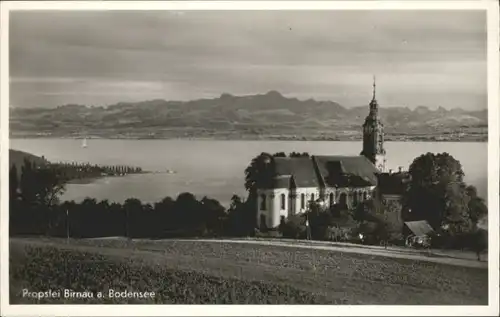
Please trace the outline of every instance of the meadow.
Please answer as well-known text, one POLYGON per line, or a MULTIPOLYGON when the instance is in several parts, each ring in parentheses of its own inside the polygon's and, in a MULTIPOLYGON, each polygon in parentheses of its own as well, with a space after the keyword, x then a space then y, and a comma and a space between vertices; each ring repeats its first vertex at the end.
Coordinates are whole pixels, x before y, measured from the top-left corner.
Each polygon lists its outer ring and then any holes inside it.
POLYGON ((10 244, 10 304, 31 303, 94 303, 229 304, 345 304, 410 305, 415 304, 438 305, 486 305, 488 300, 488 270, 447 265, 422 261, 320 250, 195 241, 106 239, 102 240, 69 240, 50 238, 12 238, 10 244), (39 301, 21 297, 23 287, 33 291, 59 290, 67 288, 77 291, 107 292, 108 289, 155 292, 155 299, 51 299, 39 301))

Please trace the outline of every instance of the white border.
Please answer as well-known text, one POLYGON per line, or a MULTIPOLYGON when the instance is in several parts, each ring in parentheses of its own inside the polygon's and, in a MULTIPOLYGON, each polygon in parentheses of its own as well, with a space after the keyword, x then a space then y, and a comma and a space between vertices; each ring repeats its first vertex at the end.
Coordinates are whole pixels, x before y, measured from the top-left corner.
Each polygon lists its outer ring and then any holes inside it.
POLYGON ((185 316, 205 316, 209 315, 224 316, 258 316, 271 315, 275 316, 344 315, 400 316, 407 315, 439 315, 443 316, 462 315, 498 315, 499 311, 499 214, 499 157, 500 139, 498 123, 500 118, 499 107, 499 12, 498 1, 484 1, 311 1, 307 2, 291 1, 183 1, 161 2, 117 1, 108 2, 100 1, 74 1, 1 2, 1 33, 0 96, 1 100, 0 115, 1 141, 0 157, 2 181, 1 185, 0 241, 1 259, 0 266, 1 298, 1 315, 6 316, 46 315, 57 316, 89 316, 94 315, 123 316, 125 310, 129 315, 162 316, 170 315, 185 316), (392 10, 433 9, 469 10, 474 9, 487 10, 488 24, 488 125, 489 129, 488 160, 489 250, 489 306, 335 306, 319 305, 315 306, 299 305, 143 305, 74 305, 9 305, 8 246, 8 154, 9 143, 8 122, 9 102, 8 37, 8 15, 10 10, 29 10, 35 10, 105 10, 109 9, 132 10, 280 10, 375 10, 388 9, 392 10))

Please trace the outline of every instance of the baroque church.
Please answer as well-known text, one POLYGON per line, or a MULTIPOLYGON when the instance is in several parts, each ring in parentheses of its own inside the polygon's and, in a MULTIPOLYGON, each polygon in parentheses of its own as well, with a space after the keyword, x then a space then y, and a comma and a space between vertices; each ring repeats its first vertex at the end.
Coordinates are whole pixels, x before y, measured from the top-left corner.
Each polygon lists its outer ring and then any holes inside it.
POLYGON ((272 179, 266 186, 257 189, 257 227, 262 228, 276 228, 289 216, 305 212, 310 201, 319 201, 330 206, 337 205, 343 208, 352 210, 361 202, 376 196, 385 204, 393 206, 393 215, 386 215, 393 218, 393 222, 402 226, 401 215, 401 190, 404 179, 402 172, 396 173, 386 172, 386 153, 384 147, 384 128, 378 113, 379 107, 375 94, 376 88, 374 79, 373 88, 373 97, 369 105, 369 113, 363 125, 363 139, 362 150, 358 156, 342 156, 338 155, 328 156, 292 157, 271 157, 274 171, 272 179))

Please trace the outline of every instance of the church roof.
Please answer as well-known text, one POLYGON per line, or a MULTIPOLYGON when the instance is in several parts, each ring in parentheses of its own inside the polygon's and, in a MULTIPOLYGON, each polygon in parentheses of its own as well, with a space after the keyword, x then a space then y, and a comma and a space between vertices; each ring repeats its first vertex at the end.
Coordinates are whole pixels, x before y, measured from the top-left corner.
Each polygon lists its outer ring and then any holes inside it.
POLYGON ((312 159, 309 157, 275 157, 274 160, 275 167, 275 171, 277 176, 288 176, 293 177, 293 182, 296 187, 319 187, 319 182, 315 170, 312 159))
POLYGON ((275 174, 270 184, 272 188, 283 188, 326 187, 354 187, 377 186, 377 175, 378 171, 372 163, 364 156, 314 156, 312 157, 274 157, 275 174))
POLYGON ((372 162, 371 162, 364 156, 314 156, 314 159, 317 165, 320 176, 324 181, 325 185, 330 186, 337 186, 341 187, 348 186, 352 187, 371 186, 377 186, 377 177, 378 171, 372 162))
POLYGON ((278 189, 279 188, 285 188, 289 189, 291 186, 292 177, 289 175, 280 175, 282 176, 277 176, 272 179, 272 188, 278 189))

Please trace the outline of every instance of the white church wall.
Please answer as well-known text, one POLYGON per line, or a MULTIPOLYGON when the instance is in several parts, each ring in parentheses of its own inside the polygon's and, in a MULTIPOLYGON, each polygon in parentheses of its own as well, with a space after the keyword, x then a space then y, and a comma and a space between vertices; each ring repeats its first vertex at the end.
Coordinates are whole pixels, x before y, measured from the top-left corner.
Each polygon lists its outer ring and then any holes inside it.
POLYGON ((308 209, 309 203, 310 201, 318 199, 320 193, 319 188, 315 187, 305 187, 303 188, 297 188, 296 191, 295 205, 295 209, 293 213, 294 214, 304 213, 308 209), (304 202, 302 202, 302 195, 304 195, 304 202))
POLYGON ((272 195, 275 197, 272 201, 272 206, 270 209, 270 217, 268 227, 271 228, 275 228, 279 226, 281 222, 281 216, 287 217, 288 215, 289 201, 288 197, 289 197, 289 189, 274 189, 272 195))
MULTIPOLYGON (((267 228, 275 228, 279 226, 281 222, 281 217, 287 218, 293 215, 306 212, 311 201, 320 198, 320 188, 312 187, 306 188, 298 188, 292 192, 287 189, 260 189, 257 191, 258 195, 257 212, 257 224, 260 228, 261 215, 264 215, 266 223, 265 224, 267 228), (282 195, 284 195, 284 206, 282 206, 282 195), (265 202, 263 203, 263 195, 265 195, 265 202), (304 201, 302 204, 302 195, 304 195, 304 201)), ((357 204, 365 200, 365 192, 366 194, 366 199, 370 199, 373 195, 376 186, 370 187, 356 188, 337 188, 329 187, 324 189, 324 199, 328 206, 330 206, 330 193, 333 193, 334 204, 339 203, 342 194, 346 194, 346 201, 348 208, 355 208, 353 195, 357 195, 357 204)))
POLYGON ((373 195, 373 192, 376 186, 369 186, 371 187, 351 188, 346 187, 340 188, 329 187, 325 189, 325 194, 324 199, 327 204, 327 206, 331 206, 340 202, 340 198, 343 193, 346 197, 346 203, 349 208, 354 208, 355 206, 354 202, 359 203, 365 200, 365 192, 366 194, 366 199, 370 199, 373 195), (332 203, 331 198, 334 198, 332 203), (333 197, 330 195, 333 194, 333 197), (356 199, 353 197, 356 196, 356 199))
POLYGON ((257 217, 257 223, 258 227, 261 227, 261 215, 265 215, 265 226, 268 228, 274 228, 278 227, 281 221, 281 216, 288 217, 289 210, 290 206, 289 195, 289 189, 259 189, 258 192, 257 217), (284 195, 284 206, 282 206, 282 195, 284 195), (263 203, 263 195, 265 195, 265 203, 263 203))

